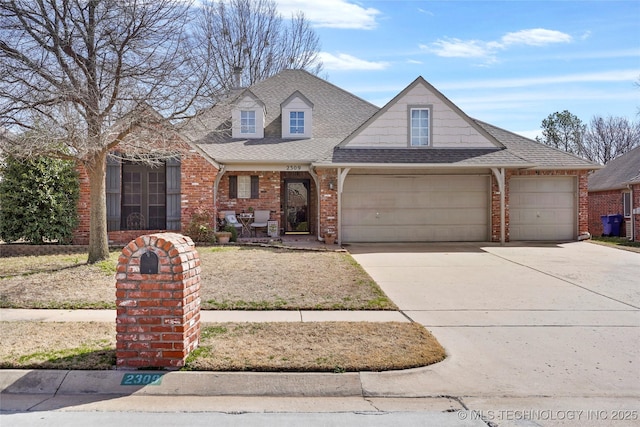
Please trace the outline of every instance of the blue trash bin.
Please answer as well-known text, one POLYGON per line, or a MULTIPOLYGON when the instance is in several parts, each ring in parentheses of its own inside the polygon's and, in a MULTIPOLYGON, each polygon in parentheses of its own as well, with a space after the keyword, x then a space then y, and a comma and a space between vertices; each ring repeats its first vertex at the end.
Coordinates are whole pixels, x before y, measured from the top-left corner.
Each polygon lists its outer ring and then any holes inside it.
POLYGON ((614 214, 616 215, 608 215, 610 226, 611 224, 611 232, 610 236, 613 236, 618 237, 622 234, 620 233, 623 216, 619 214, 614 214))
POLYGON ((601 216, 601 220, 603 227, 603 231, 602 235, 605 236, 610 236, 612 231, 612 225, 610 221, 609 215, 603 215, 601 216))

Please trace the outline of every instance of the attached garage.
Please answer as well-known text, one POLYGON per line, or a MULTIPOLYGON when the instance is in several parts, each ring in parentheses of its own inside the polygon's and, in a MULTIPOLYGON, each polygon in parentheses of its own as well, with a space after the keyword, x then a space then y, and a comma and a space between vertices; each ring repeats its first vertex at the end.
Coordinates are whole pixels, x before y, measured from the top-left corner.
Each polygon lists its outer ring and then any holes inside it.
POLYGON ((509 183, 509 191, 510 241, 536 240, 540 241, 565 240, 574 240, 577 236, 577 187, 576 178, 572 176, 539 176, 534 177, 512 177, 509 183))
POLYGON ((343 242, 395 242, 440 241, 487 241, 489 233, 489 206, 490 192, 489 187, 490 177, 486 175, 347 175, 343 189, 341 202, 343 242))

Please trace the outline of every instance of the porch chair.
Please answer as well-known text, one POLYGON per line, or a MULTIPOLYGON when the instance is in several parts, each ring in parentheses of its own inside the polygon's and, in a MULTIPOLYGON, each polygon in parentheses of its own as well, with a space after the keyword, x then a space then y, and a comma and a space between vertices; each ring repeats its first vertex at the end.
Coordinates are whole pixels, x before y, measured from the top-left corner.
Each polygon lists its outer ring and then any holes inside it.
POLYGON ((257 228, 265 228, 265 233, 268 225, 268 221, 270 218, 270 210, 256 210, 254 213, 254 222, 252 222, 250 226, 255 236, 257 236, 257 228))
POLYGON ((231 225, 232 226, 236 229, 238 236, 240 236, 242 232, 242 225, 237 219, 235 211, 223 211, 227 225, 231 225))
POLYGON ((145 230, 145 217, 141 213, 137 212, 133 212, 128 215, 126 219, 126 226, 127 230, 145 230))

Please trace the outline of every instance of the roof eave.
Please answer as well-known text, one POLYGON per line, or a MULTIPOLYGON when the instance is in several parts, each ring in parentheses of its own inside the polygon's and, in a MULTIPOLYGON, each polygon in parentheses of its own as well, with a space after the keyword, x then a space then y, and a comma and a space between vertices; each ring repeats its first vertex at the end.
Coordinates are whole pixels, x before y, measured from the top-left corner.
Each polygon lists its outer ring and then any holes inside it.
POLYGON ((333 168, 337 167, 344 168, 356 168, 360 167, 384 169, 415 169, 419 168, 440 169, 454 168, 455 169, 484 168, 482 169, 491 168, 522 169, 527 169, 536 165, 530 164, 487 164, 451 163, 355 163, 313 163, 312 166, 322 168, 333 168))
POLYGON ((536 170, 544 171, 555 170, 594 170, 601 169, 605 166, 597 165, 583 165, 551 166, 534 166, 529 169, 536 170))

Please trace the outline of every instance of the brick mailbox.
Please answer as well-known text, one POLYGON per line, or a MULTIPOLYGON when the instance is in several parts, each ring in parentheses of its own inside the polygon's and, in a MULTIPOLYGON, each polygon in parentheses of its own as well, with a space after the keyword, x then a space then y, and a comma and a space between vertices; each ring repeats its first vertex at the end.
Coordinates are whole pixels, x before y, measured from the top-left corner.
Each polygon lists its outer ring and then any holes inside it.
POLYGON ((116 278, 116 301, 117 307, 116 330, 116 356, 118 369, 160 368, 175 369, 182 367, 189 353, 198 346, 200 334, 200 260, 192 240, 188 237, 174 233, 160 233, 140 237, 132 241, 123 249, 118 262, 116 278))

